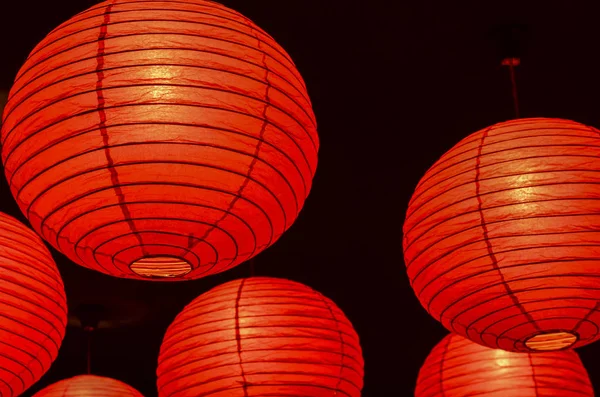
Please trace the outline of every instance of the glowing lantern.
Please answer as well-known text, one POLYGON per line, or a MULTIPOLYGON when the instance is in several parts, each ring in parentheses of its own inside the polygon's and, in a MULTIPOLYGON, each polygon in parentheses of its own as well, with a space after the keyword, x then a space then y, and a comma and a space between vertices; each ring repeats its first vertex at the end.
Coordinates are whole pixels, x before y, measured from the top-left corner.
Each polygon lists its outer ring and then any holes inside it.
POLYGON ((461 397, 476 396, 521 397, 553 396, 570 397, 594 397, 594 392, 587 373, 577 353, 572 351, 537 353, 518 353, 484 347, 455 334, 447 336, 433 349, 420 370, 414 397, 435 397, 444 396, 461 397))
POLYGON ((597 284, 600 274, 600 161, 600 131, 569 120, 535 118, 504 122, 474 133, 460 142, 429 169, 418 185, 410 202, 404 226, 404 256, 411 284, 423 306, 448 329, 481 344, 511 351, 548 351, 588 344, 600 337, 600 289, 597 284))
POLYGON ((15 219, 0 212, 0 391, 0 396, 7 397, 18 396, 36 382, 49 368, 56 358, 65 333, 67 318, 67 304, 62 279, 49 251, 39 237, 31 230, 15 219))
POLYGON ((117 0, 97 4, 56 28, 34 49, 16 77, 3 115, 2 158, 12 193, 35 230, 60 251, 80 265, 118 277, 150 279, 194 279, 224 271, 252 257, 274 243, 294 222, 308 195, 317 164, 318 140, 315 119, 303 80, 289 56, 268 34, 240 14, 212 1, 198 0, 141 2, 117 0))
POLYGON ((56 358, 65 333, 67 318, 67 309, 65 293, 61 277, 51 255, 42 241, 34 232, 15 219, 0 212, 0 386, 0 396, 7 397, 18 396, 36 382, 49 368, 56 358))
POLYGON ((75 377, 63 380, 51 385, 36 393, 33 397, 143 397, 142 394, 132 387, 120 381, 114 379, 92 375, 81 375, 75 377))
POLYGON ((332 301, 306 286, 288 280, 268 278, 249 278, 226 283, 211 290, 191 302, 177 317, 166 333, 160 352, 157 372, 159 396, 202 396, 206 395, 249 396, 329 397, 334 395, 360 397, 363 384, 363 362, 359 339, 350 322, 332 301))

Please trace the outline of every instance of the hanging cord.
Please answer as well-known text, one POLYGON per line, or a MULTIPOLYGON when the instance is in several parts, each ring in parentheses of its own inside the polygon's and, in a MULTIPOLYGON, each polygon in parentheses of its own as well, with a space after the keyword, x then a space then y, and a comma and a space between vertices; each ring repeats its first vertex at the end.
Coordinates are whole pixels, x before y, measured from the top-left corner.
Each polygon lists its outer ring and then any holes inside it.
POLYGON ((515 67, 520 64, 520 59, 512 57, 513 58, 507 58, 502 61, 502 66, 508 66, 510 75, 512 89, 512 93, 514 109, 516 118, 520 118, 520 113, 517 88, 516 79, 515 67))
POLYGON ((87 339, 87 374, 90 375, 91 373, 91 354, 92 338, 92 334, 94 330, 94 327, 90 326, 86 326, 84 329, 85 333, 86 331, 87 339))

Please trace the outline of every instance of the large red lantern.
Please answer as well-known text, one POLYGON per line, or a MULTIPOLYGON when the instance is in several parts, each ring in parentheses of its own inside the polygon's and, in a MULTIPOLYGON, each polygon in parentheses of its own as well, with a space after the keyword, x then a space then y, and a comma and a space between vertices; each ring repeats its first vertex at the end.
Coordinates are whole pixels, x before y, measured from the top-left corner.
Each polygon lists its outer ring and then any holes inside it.
POLYGON ((462 397, 476 396, 489 397, 528 397, 549 396, 572 397, 594 397, 594 392, 586 370, 576 352, 571 350, 557 352, 535 353, 519 353, 487 348, 455 334, 450 334, 435 346, 425 361, 419 373, 414 397, 437 397, 441 396, 462 397))
POLYGON ((15 219, 0 212, 0 397, 15 397, 21 394, 38 380, 49 368, 57 356, 65 333, 67 321, 67 304, 62 279, 49 251, 39 237, 31 230, 15 219))
POLYGON ((252 257, 274 243, 294 222, 309 192, 317 164, 318 140, 315 119, 304 83, 289 55, 266 33, 241 14, 208 0, 156 1, 111 0, 96 5, 57 27, 34 49, 16 77, 3 116, 2 157, 12 193, 35 230, 72 261, 98 271, 124 278, 194 279, 226 270, 252 257))
POLYGON ((404 254, 410 282, 423 306, 448 329, 481 344, 511 351, 548 351, 585 345, 599 338, 600 316, 600 188, 600 130, 571 121, 558 119, 533 118, 500 123, 472 134, 456 145, 429 169, 418 185, 409 205, 404 228, 404 254))
POLYGON ((350 322, 332 301, 308 287, 288 280, 268 278, 248 278, 225 283, 205 293, 190 303, 177 317, 168 329, 161 347, 157 372, 159 397, 178 397, 214 395, 250 397, 277 396, 301 397, 360 396, 363 383, 363 361, 359 339, 350 322))
POLYGON ((144 397, 141 393, 132 387, 120 381, 114 379, 92 375, 81 375, 60 381, 49 386, 36 393, 33 397, 144 397))

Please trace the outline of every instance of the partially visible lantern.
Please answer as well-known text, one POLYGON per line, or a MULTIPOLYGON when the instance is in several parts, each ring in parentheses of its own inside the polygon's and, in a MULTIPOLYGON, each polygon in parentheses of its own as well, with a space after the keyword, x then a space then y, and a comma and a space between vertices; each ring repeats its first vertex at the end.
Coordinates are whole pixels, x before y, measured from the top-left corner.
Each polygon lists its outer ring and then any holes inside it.
POLYGON ((533 118, 515 120, 497 124, 468 136, 449 151, 429 169, 418 185, 409 205, 404 226, 404 253, 409 279, 422 305, 448 329, 483 345, 513 351, 549 351, 585 345, 600 337, 600 200, 600 130, 571 121, 559 119, 533 118))
POLYGON ((594 393, 588 374, 576 352, 571 350, 557 352, 535 353, 519 353, 487 348, 455 334, 450 334, 435 346, 425 361, 419 373, 414 397, 468 397, 472 396, 491 397, 528 397, 549 396, 572 397, 593 397, 594 393))
POLYGON ((0 212, 0 397, 15 397, 21 394, 38 380, 49 368, 56 358, 65 333, 67 320, 67 304, 62 279, 49 251, 39 237, 31 230, 17 220, 0 212))
POLYGON ((33 397, 144 397, 141 393, 132 387, 120 381, 114 379, 92 375, 81 375, 60 381, 49 386, 36 393, 33 397))
POLYGON ((207 396, 211 395, 260 397, 266 396, 313 397, 347 396, 360 397, 363 384, 363 358, 358 336, 344 314, 332 301, 305 285, 282 279, 256 277, 232 281, 212 289, 191 302, 176 318, 167 331, 161 347, 157 372, 159 397, 207 396))
POLYGON ((2 159, 13 196, 37 232, 73 261, 88 268, 119 277, 145 279, 194 279, 227 270, 252 257, 274 243, 293 224, 309 193, 316 168, 319 142, 315 119, 304 82, 289 56, 270 36, 244 16, 211 0, 163 1, 112 0, 95 5, 54 29, 31 53, 16 78, 3 114, 2 159))

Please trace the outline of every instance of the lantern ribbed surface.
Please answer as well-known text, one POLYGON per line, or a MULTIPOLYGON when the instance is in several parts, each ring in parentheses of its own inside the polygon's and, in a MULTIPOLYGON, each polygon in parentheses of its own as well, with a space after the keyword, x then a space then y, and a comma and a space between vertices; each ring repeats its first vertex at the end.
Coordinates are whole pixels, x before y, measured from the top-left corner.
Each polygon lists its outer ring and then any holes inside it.
POLYGON ((114 379, 92 375, 81 375, 60 381, 49 386, 36 393, 33 397, 143 397, 142 394, 132 387, 120 381, 114 379))
POLYGON ((513 351, 549 351, 585 345, 598 339, 600 322, 600 289, 598 285, 600 274, 600 131, 569 120, 536 118, 515 120, 497 124, 468 136, 445 154, 427 172, 418 185, 409 205, 404 226, 404 255, 410 282, 423 306, 448 329, 483 345, 513 351))
POLYGON ((176 318, 167 331, 161 347, 157 372, 159 397, 211 396, 248 397, 278 396, 313 397, 347 396, 360 397, 363 384, 363 358, 358 336, 342 311, 329 299, 305 285, 282 279, 255 277, 228 282, 212 289, 191 302, 176 318))
POLYGON ((67 320, 67 305, 62 279, 50 253, 40 238, 31 230, 17 220, 0 212, 0 397, 17 397, 41 378, 56 358, 65 333, 67 320))
POLYGON ((78 264, 117 277, 145 279, 194 279, 227 270, 252 257, 274 243, 295 221, 309 193, 316 168, 319 143, 313 111, 304 82, 288 54, 270 36, 244 16, 217 3, 203 0, 156 1, 114 0, 95 5, 54 29, 32 52, 17 75, 3 114, 2 159, 13 196, 35 230, 60 251, 78 264))
POLYGON ((556 352, 534 353, 519 353, 487 348, 455 334, 450 334, 433 348, 420 370, 415 391, 415 397, 469 397, 473 396, 490 397, 540 397, 544 396, 577 397, 593 397, 594 393, 588 374, 576 352, 571 350, 556 352))

